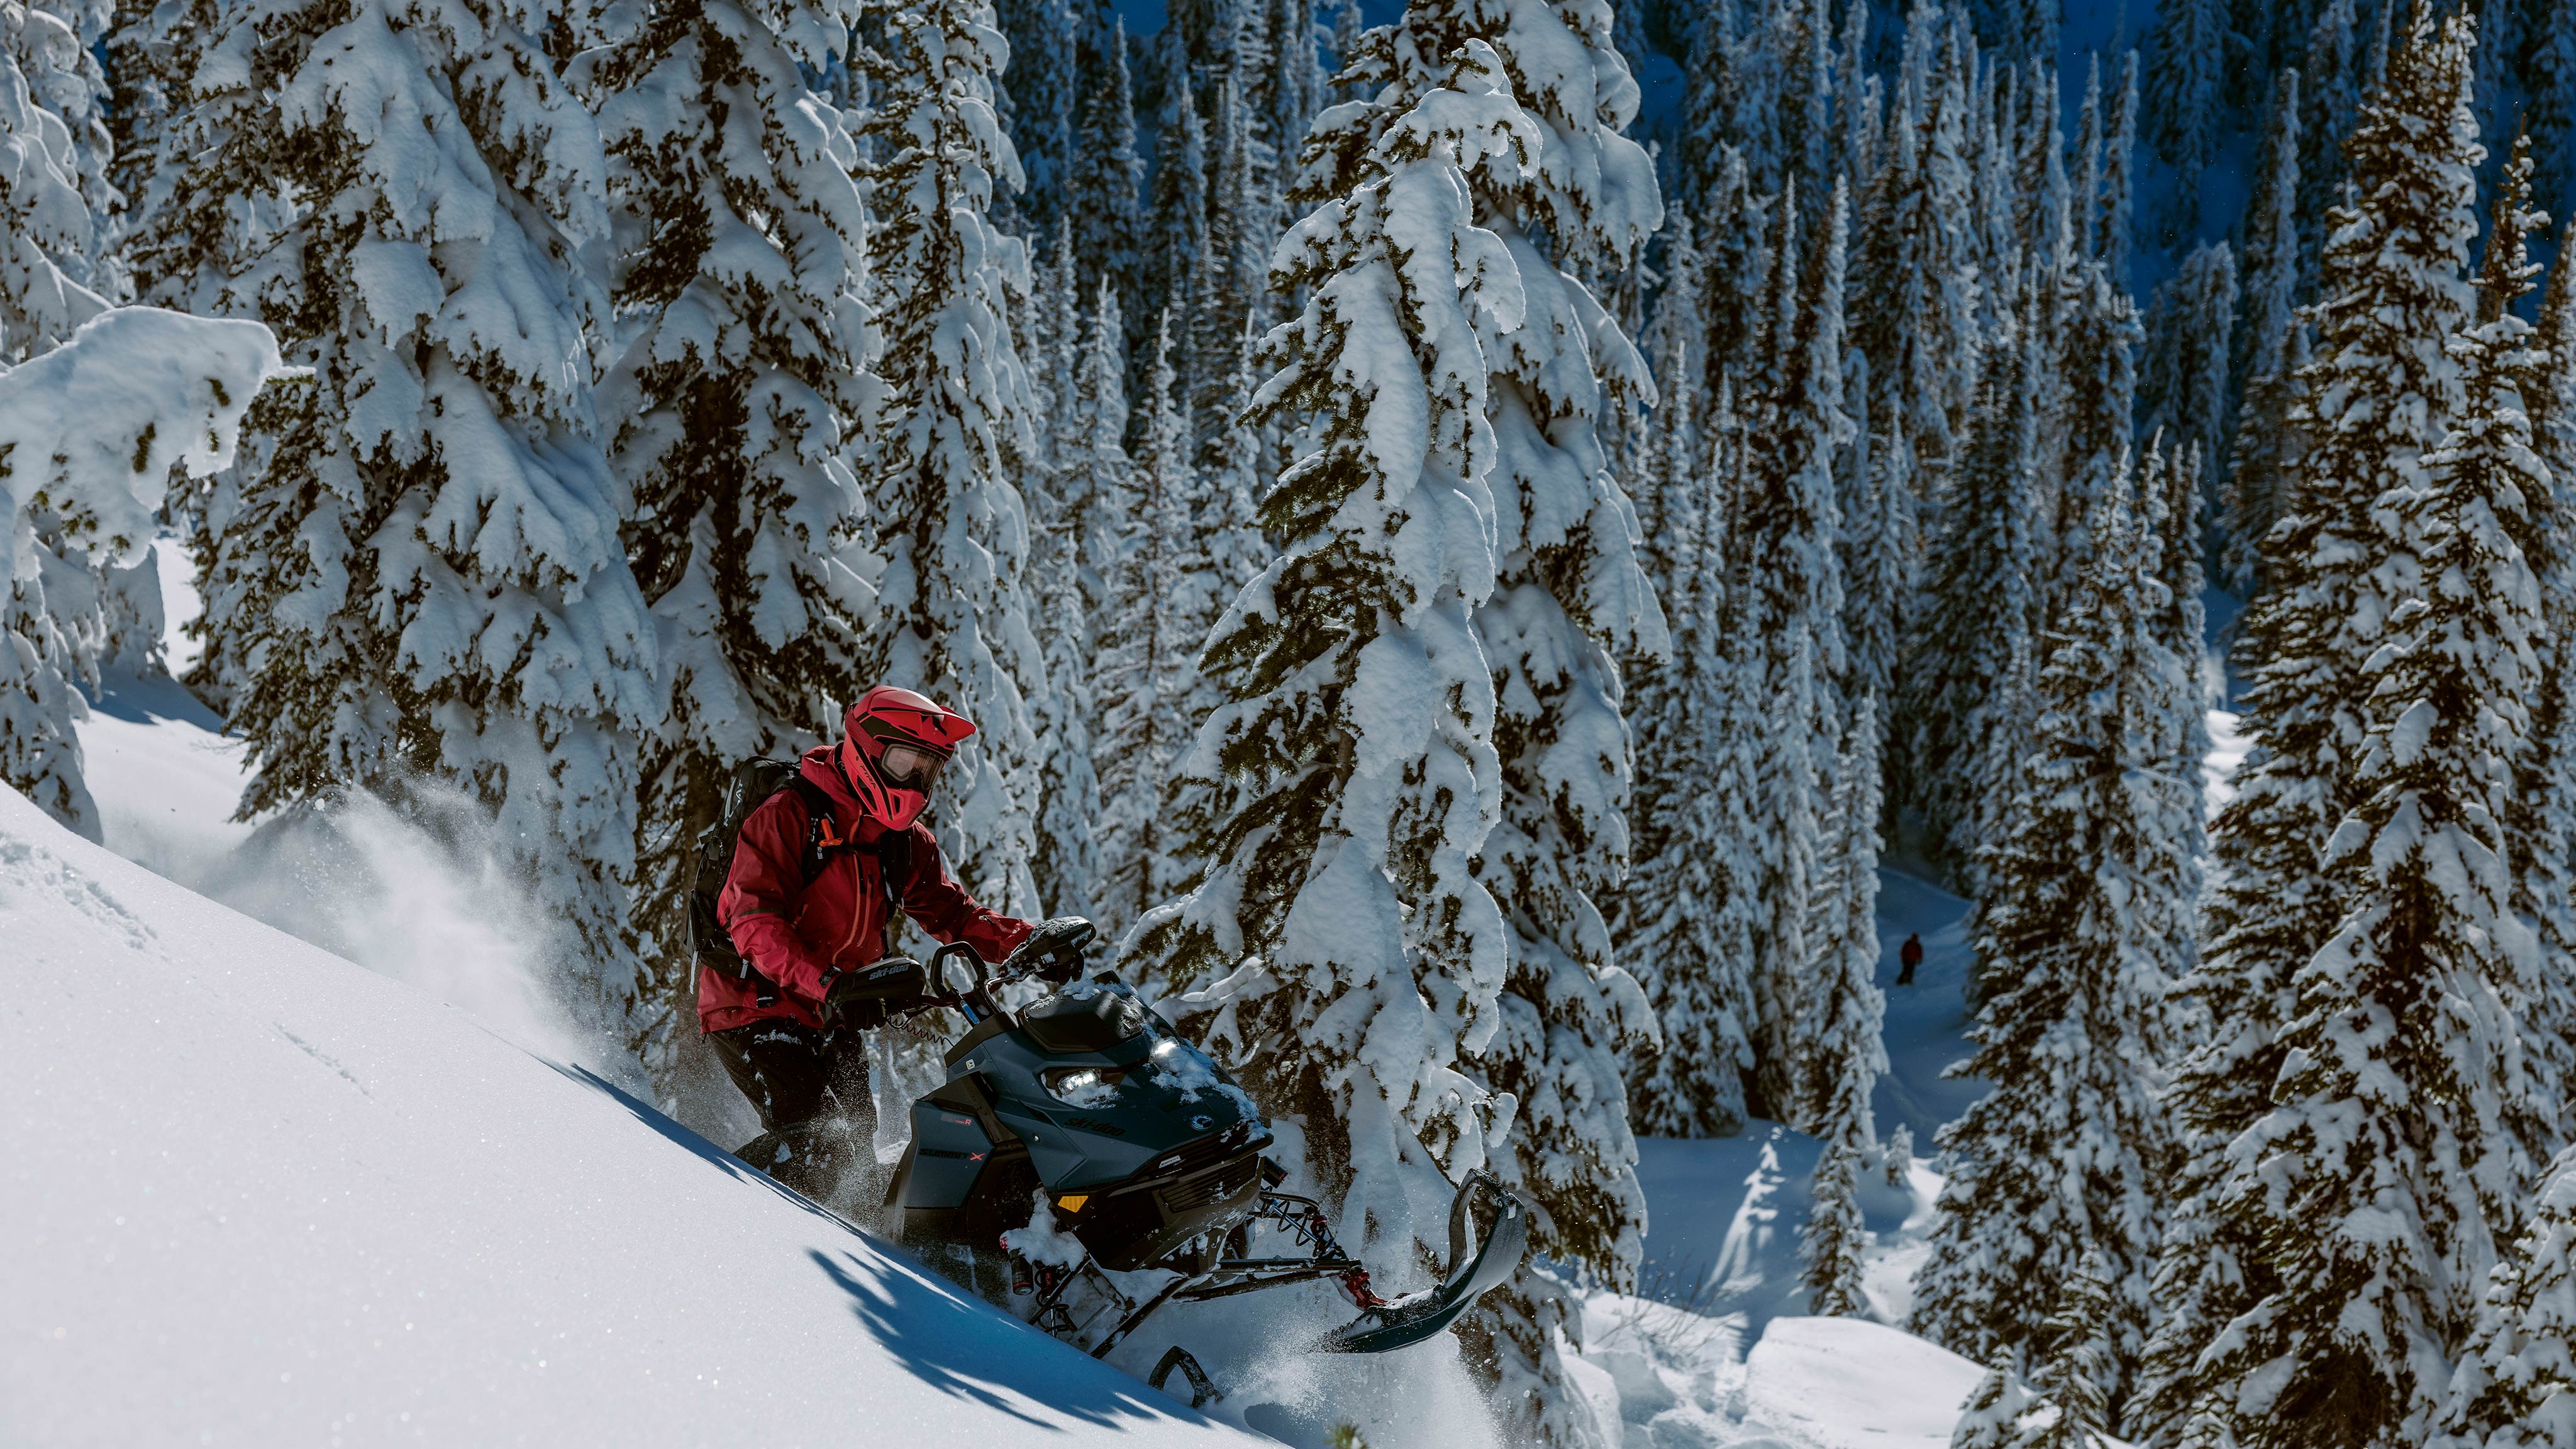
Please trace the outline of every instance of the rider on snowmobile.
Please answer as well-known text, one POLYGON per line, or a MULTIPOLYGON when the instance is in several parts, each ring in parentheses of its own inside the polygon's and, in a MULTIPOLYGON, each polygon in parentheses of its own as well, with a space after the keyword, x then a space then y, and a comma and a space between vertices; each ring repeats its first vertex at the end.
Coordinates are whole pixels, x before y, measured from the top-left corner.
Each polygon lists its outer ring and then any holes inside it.
POLYGON ((916 692, 880 684, 848 708, 843 740, 805 753, 798 768, 804 788, 781 788, 745 817, 717 908, 718 918, 756 977, 702 971, 697 1001, 702 1027, 733 1081, 759 1112, 765 1132, 740 1151, 745 1160, 820 1201, 833 1195, 845 1151, 869 1170, 876 1120, 861 1032, 919 1004, 928 983, 918 964, 885 958, 905 916, 942 942, 966 942, 988 961, 1001 961, 1035 936, 1068 937, 1074 955, 1091 933, 1087 923, 1050 922, 1044 927, 983 908, 949 876, 923 817, 942 769, 977 726, 916 692), (832 1123, 826 1107, 836 1107, 847 1129, 832 1123), (821 820, 808 798, 829 803, 821 820))

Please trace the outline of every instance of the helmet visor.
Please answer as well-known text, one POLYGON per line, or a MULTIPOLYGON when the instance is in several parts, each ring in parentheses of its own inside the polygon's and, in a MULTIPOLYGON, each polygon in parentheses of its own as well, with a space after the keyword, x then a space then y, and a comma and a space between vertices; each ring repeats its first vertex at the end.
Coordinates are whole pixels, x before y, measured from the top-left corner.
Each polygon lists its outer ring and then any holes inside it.
POLYGON ((878 762, 883 779, 893 788, 915 791, 927 795, 932 792, 936 779, 948 757, 917 745, 891 740, 886 745, 878 762))

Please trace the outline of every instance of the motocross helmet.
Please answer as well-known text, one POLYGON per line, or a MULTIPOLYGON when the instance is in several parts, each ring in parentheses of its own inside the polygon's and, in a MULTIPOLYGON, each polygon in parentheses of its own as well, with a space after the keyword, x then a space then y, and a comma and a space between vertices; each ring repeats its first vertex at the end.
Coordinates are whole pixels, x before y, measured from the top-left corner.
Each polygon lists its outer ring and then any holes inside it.
POLYGON ((927 808, 939 774, 959 744, 977 731, 973 723, 913 691, 883 684, 869 690, 848 709, 838 762, 846 779, 858 796, 868 817, 890 830, 906 830, 927 808))

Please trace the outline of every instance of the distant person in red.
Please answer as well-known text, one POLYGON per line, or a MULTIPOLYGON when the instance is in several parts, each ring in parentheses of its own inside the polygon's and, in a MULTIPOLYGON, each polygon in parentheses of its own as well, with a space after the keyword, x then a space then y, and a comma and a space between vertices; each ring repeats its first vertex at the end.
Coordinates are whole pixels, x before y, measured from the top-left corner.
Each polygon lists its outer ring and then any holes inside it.
POLYGON ((1924 958, 1924 950, 1918 933, 1911 933, 1900 948, 1899 957, 1901 969, 1895 984, 1901 986, 1913 984, 1916 971, 1924 958))
POLYGON ((1038 928, 980 906, 949 876, 923 817, 941 771, 977 726, 918 693, 879 685, 849 707, 843 740, 803 755, 799 786, 780 789, 746 817, 717 907, 718 917, 756 978, 710 970, 699 975, 698 1008, 703 1028, 733 1081, 758 1111, 765 1132, 740 1151, 745 1160, 821 1202, 837 1187, 843 1156, 869 1153, 877 1124, 861 1032, 919 1002, 927 980, 911 961, 886 963, 898 911, 939 941, 970 943, 987 961, 1003 961, 1038 928), (806 881, 807 852, 819 851, 822 867, 806 881), (847 1123, 846 1134, 825 1113, 828 1105, 847 1123), (816 819, 815 801, 828 804, 827 819, 816 819))

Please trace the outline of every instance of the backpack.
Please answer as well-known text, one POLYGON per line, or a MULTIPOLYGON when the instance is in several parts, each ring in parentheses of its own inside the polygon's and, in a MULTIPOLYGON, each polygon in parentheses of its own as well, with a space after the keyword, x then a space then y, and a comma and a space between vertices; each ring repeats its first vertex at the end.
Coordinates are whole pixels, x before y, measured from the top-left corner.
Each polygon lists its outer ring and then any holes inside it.
POLYGON ((695 971, 717 969, 743 981, 758 981, 757 1004, 766 1008, 778 1000, 778 986, 758 973, 736 947, 718 913, 719 898, 729 878, 742 827, 751 814, 776 795, 793 791, 805 805, 808 823, 801 859, 801 883, 809 887, 835 853, 870 849, 879 858, 879 883, 886 902, 886 936, 891 939, 903 926, 894 882, 910 875, 910 831, 883 831, 873 848, 860 846, 840 832, 832 797, 802 776, 800 761, 753 758, 736 764, 719 818, 698 836, 687 919, 695 971))

